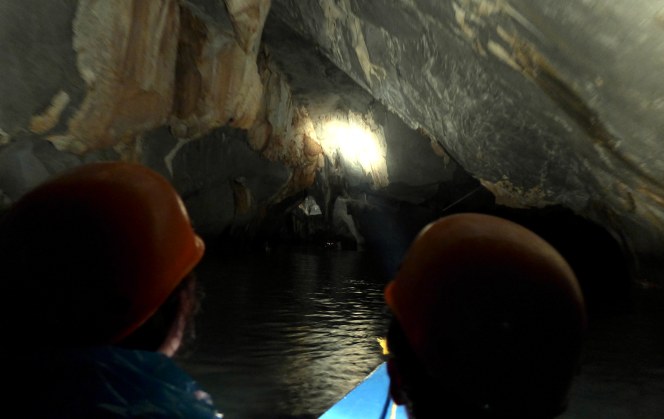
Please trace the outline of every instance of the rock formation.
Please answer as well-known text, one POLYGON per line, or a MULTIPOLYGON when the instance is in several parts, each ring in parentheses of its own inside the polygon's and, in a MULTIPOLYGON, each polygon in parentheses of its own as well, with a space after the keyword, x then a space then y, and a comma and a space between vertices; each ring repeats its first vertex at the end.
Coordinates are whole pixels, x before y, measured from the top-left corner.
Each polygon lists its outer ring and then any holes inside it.
POLYGON ((9 0, 0 4, 0 75, 0 205, 5 207, 50 175, 88 161, 122 159, 142 162, 167 175, 182 194, 198 230, 209 236, 230 233, 245 237, 275 233, 305 199, 316 201, 323 221, 338 239, 363 244, 375 243, 372 220, 391 218, 386 230, 402 248, 414 230, 436 215, 462 209, 495 211, 508 206, 523 211, 561 207, 605 227, 626 254, 634 256, 635 278, 651 286, 663 285, 654 274, 644 278, 645 266, 664 252, 664 151, 662 147, 664 86, 659 75, 664 53, 662 9, 646 1, 605 3, 594 0, 573 4, 526 0, 384 1, 212 0, 32 1, 30 9, 20 0, 9 0))

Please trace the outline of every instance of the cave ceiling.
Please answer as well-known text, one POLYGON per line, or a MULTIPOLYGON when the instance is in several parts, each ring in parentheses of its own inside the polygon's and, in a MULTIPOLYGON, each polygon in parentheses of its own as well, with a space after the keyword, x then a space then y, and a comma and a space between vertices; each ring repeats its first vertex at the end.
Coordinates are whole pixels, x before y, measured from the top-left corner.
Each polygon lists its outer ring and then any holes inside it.
POLYGON ((236 0, 70 1, 33 0, 29 11, 21 0, 0 1, 0 43, 5 55, 0 67, 0 209, 52 174, 87 161, 118 159, 142 161, 171 178, 184 197, 196 223, 216 233, 257 218, 269 208, 324 182, 328 192, 336 175, 352 188, 418 205, 458 182, 459 167, 476 183, 458 190, 451 202, 480 186, 501 206, 527 209, 563 206, 604 226, 635 251, 659 260, 664 247, 664 121, 664 81, 664 1, 635 0, 560 2, 541 0, 236 0))
POLYGON ((658 236, 664 229, 664 143, 660 140, 664 127, 664 81, 660 70, 664 64, 664 2, 636 1, 586 1, 577 3, 516 0, 458 0, 446 2, 409 0, 368 2, 359 0, 319 1, 274 0, 269 18, 280 20, 316 46, 335 65, 409 125, 432 136, 448 153, 495 195, 497 203, 515 207, 541 207, 558 204, 622 231, 649 226, 657 233, 634 238, 638 246, 661 249, 658 236))

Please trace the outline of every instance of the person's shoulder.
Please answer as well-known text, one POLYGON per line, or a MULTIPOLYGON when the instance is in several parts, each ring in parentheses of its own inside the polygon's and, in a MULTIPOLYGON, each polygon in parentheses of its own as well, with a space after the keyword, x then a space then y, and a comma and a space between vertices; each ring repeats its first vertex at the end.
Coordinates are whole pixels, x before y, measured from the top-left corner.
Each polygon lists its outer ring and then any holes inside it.
POLYGON ((69 417, 132 418, 139 417, 162 418, 212 418, 219 417, 215 408, 197 383, 172 360, 163 354, 147 351, 131 350, 109 346, 81 349, 49 351, 33 357, 33 362, 23 378, 30 382, 29 398, 39 407, 41 413, 51 417, 69 417))

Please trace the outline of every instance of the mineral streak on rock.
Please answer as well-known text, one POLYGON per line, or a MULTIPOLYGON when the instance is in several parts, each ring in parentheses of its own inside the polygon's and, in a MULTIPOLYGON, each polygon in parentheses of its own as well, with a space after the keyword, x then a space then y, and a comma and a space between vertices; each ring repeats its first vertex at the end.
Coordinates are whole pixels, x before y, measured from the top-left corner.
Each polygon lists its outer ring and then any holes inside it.
POLYGON ((0 129, 0 147, 9 143, 11 139, 11 136, 1 128, 0 129))
POLYGON ((323 150, 319 143, 314 126, 305 108, 299 107, 291 110, 288 114, 292 116, 290 120, 275 121, 277 127, 283 135, 273 132, 262 154, 269 159, 282 162, 293 169, 293 174, 287 186, 277 199, 282 199, 306 188, 313 184, 317 171, 322 165, 323 150))
POLYGON ((250 1, 244 0, 225 0, 226 6, 239 44, 246 53, 255 57, 258 52, 262 30, 270 8, 271 0, 254 0, 250 1))
MULTIPOLYGON (((498 25, 497 32, 500 38, 509 45, 510 53, 497 44, 489 42, 489 50, 501 60, 523 74, 539 86, 544 93, 556 103, 560 105, 560 109, 586 134, 588 139, 595 145, 599 157, 605 156, 600 161, 606 166, 605 171, 609 172, 615 169, 617 164, 633 173, 634 177, 630 181, 632 187, 638 190, 648 190, 646 196, 655 201, 664 202, 664 184, 660 178, 654 176, 642 167, 635 157, 627 153, 620 145, 620 140, 601 119, 599 114, 579 95, 569 83, 565 82, 559 73, 547 59, 530 43, 506 31, 498 25)), ((623 210, 618 199, 612 200, 617 209, 623 210)))
POLYGON ((509 179, 504 178, 494 182, 489 181, 480 178, 480 183, 495 196, 495 204, 502 205, 514 208, 543 208, 553 203, 550 191, 544 190, 541 185, 535 186, 529 189, 525 189, 519 186, 514 185, 509 179))
POLYGON ((289 182, 285 189, 276 199, 281 199, 295 192, 305 189, 313 184, 318 169, 322 166, 323 158, 323 149, 318 138, 312 121, 305 107, 297 107, 292 98, 291 89, 284 76, 276 65, 270 61, 268 50, 264 50, 259 60, 261 71, 262 82, 265 87, 260 110, 254 126, 248 131, 249 143, 252 148, 260 152, 262 156, 274 161, 279 161, 294 169, 289 182))
POLYGON ((86 85, 87 94, 79 109, 69 121, 67 134, 48 137, 59 149, 80 153, 111 146, 121 142, 133 142, 141 133, 165 124, 172 108, 176 54, 179 29, 179 8, 177 0, 170 0, 109 2, 101 0, 80 0, 73 24, 73 46, 77 54, 77 67, 86 85))
POLYGON ((243 215, 248 214, 251 210, 253 204, 253 200, 252 195, 250 189, 246 186, 244 181, 241 177, 237 179, 234 179, 229 182, 232 190, 235 206, 235 215, 243 215))
MULTIPOLYGON (((73 24, 73 47, 77 54, 77 67, 87 89, 85 99, 68 123, 66 133, 54 133, 47 138, 60 149, 82 154, 92 150, 134 142, 141 134, 169 122, 176 138, 197 138, 218 127, 226 125, 246 129, 252 127, 261 104, 262 86, 256 64, 256 56, 264 22, 271 3, 267 0, 245 2, 227 1, 227 8, 232 28, 221 27, 188 4, 174 0, 109 2, 96 0, 81 0, 73 24)), ((57 123, 60 114, 69 101, 61 93, 53 99, 53 103, 44 113, 33 118, 30 128, 34 133, 47 134, 57 123)))
POLYGON ((249 131, 249 142, 254 150, 261 151, 264 156, 273 160, 278 160, 284 157, 280 146, 288 136, 293 126, 294 113, 295 111, 290 88, 284 76, 274 63, 270 59, 269 53, 266 47, 259 58, 259 67, 261 79, 264 86, 262 105, 259 110, 259 115, 254 125, 249 131))
MULTIPOLYGON (((135 159, 140 151, 136 145, 143 134, 167 123, 173 135, 182 141, 199 138, 222 126, 247 129, 250 145, 268 159, 281 162, 294 169, 291 180, 281 195, 286 196, 311 185, 324 161, 322 148, 313 123, 306 110, 293 104, 288 83, 277 67, 271 66, 269 56, 262 57, 262 70, 259 76, 257 59, 263 27, 271 4, 269 0, 225 1, 227 19, 212 19, 192 2, 179 2, 175 0, 106 2, 97 0, 81 0, 73 24, 73 48, 77 55, 76 64, 86 89, 85 98, 68 121, 66 132, 52 132, 70 101, 67 93, 61 90, 42 113, 33 117, 30 124, 31 132, 50 135, 45 137, 61 150, 84 154, 97 149, 112 148, 126 158, 135 159)), ((358 40, 357 48, 364 44, 358 40)))
MULTIPOLYGON (((202 54, 204 44, 207 40, 207 29, 205 24, 199 19, 186 7, 182 7, 180 11, 180 31, 176 64, 175 93, 173 108, 173 116, 178 119, 185 120, 196 112, 199 99, 203 94, 203 85, 202 76, 197 66, 197 60, 202 54)), ((182 126, 183 131, 175 137, 186 137, 186 126, 182 126)))
POLYGON ((248 129, 253 126, 260 108, 263 90, 256 62, 257 51, 263 25, 269 6, 269 2, 260 0, 245 3, 226 2, 233 25, 232 31, 218 25, 184 5, 181 10, 181 19, 182 23, 177 60, 176 98, 173 117, 169 123, 177 128, 176 136, 192 138, 197 138, 221 126, 227 125, 237 128, 248 129))
POLYGON ((68 104, 70 100, 69 95, 64 91, 60 90, 53 98, 49 107, 42 113, 31 118, 30 125, 30 131, 37 134, 44 134, 54 128, 58 123, 62 112, 68 104))

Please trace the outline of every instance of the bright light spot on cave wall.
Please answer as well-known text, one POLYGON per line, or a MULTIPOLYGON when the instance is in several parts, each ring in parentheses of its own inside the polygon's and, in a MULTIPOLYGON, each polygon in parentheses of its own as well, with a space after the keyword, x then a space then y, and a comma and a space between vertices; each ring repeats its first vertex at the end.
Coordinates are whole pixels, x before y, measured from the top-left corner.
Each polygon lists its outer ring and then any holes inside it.
POLYGON ((346 166, 351 170, 361 169, 362 173, 371 177, 375 186, 380 187, 388 186, 386 156, 386 147, 384 137, 380 129, 373 128, 360 118, 350 115, 346 117, 332 118, 323 124, 321 143, 327 155, 333 159, 336 155, 340 156, 346 166))
POLYGON ((338 147, 339 152, 343 153, 343 157, 353 162, 358 162, 362 167, 367 168, 377 164, 382 158, 376 136, 357 125, 338 121, 328 122, 325 128, 326 137, 330 138, 338 147))

